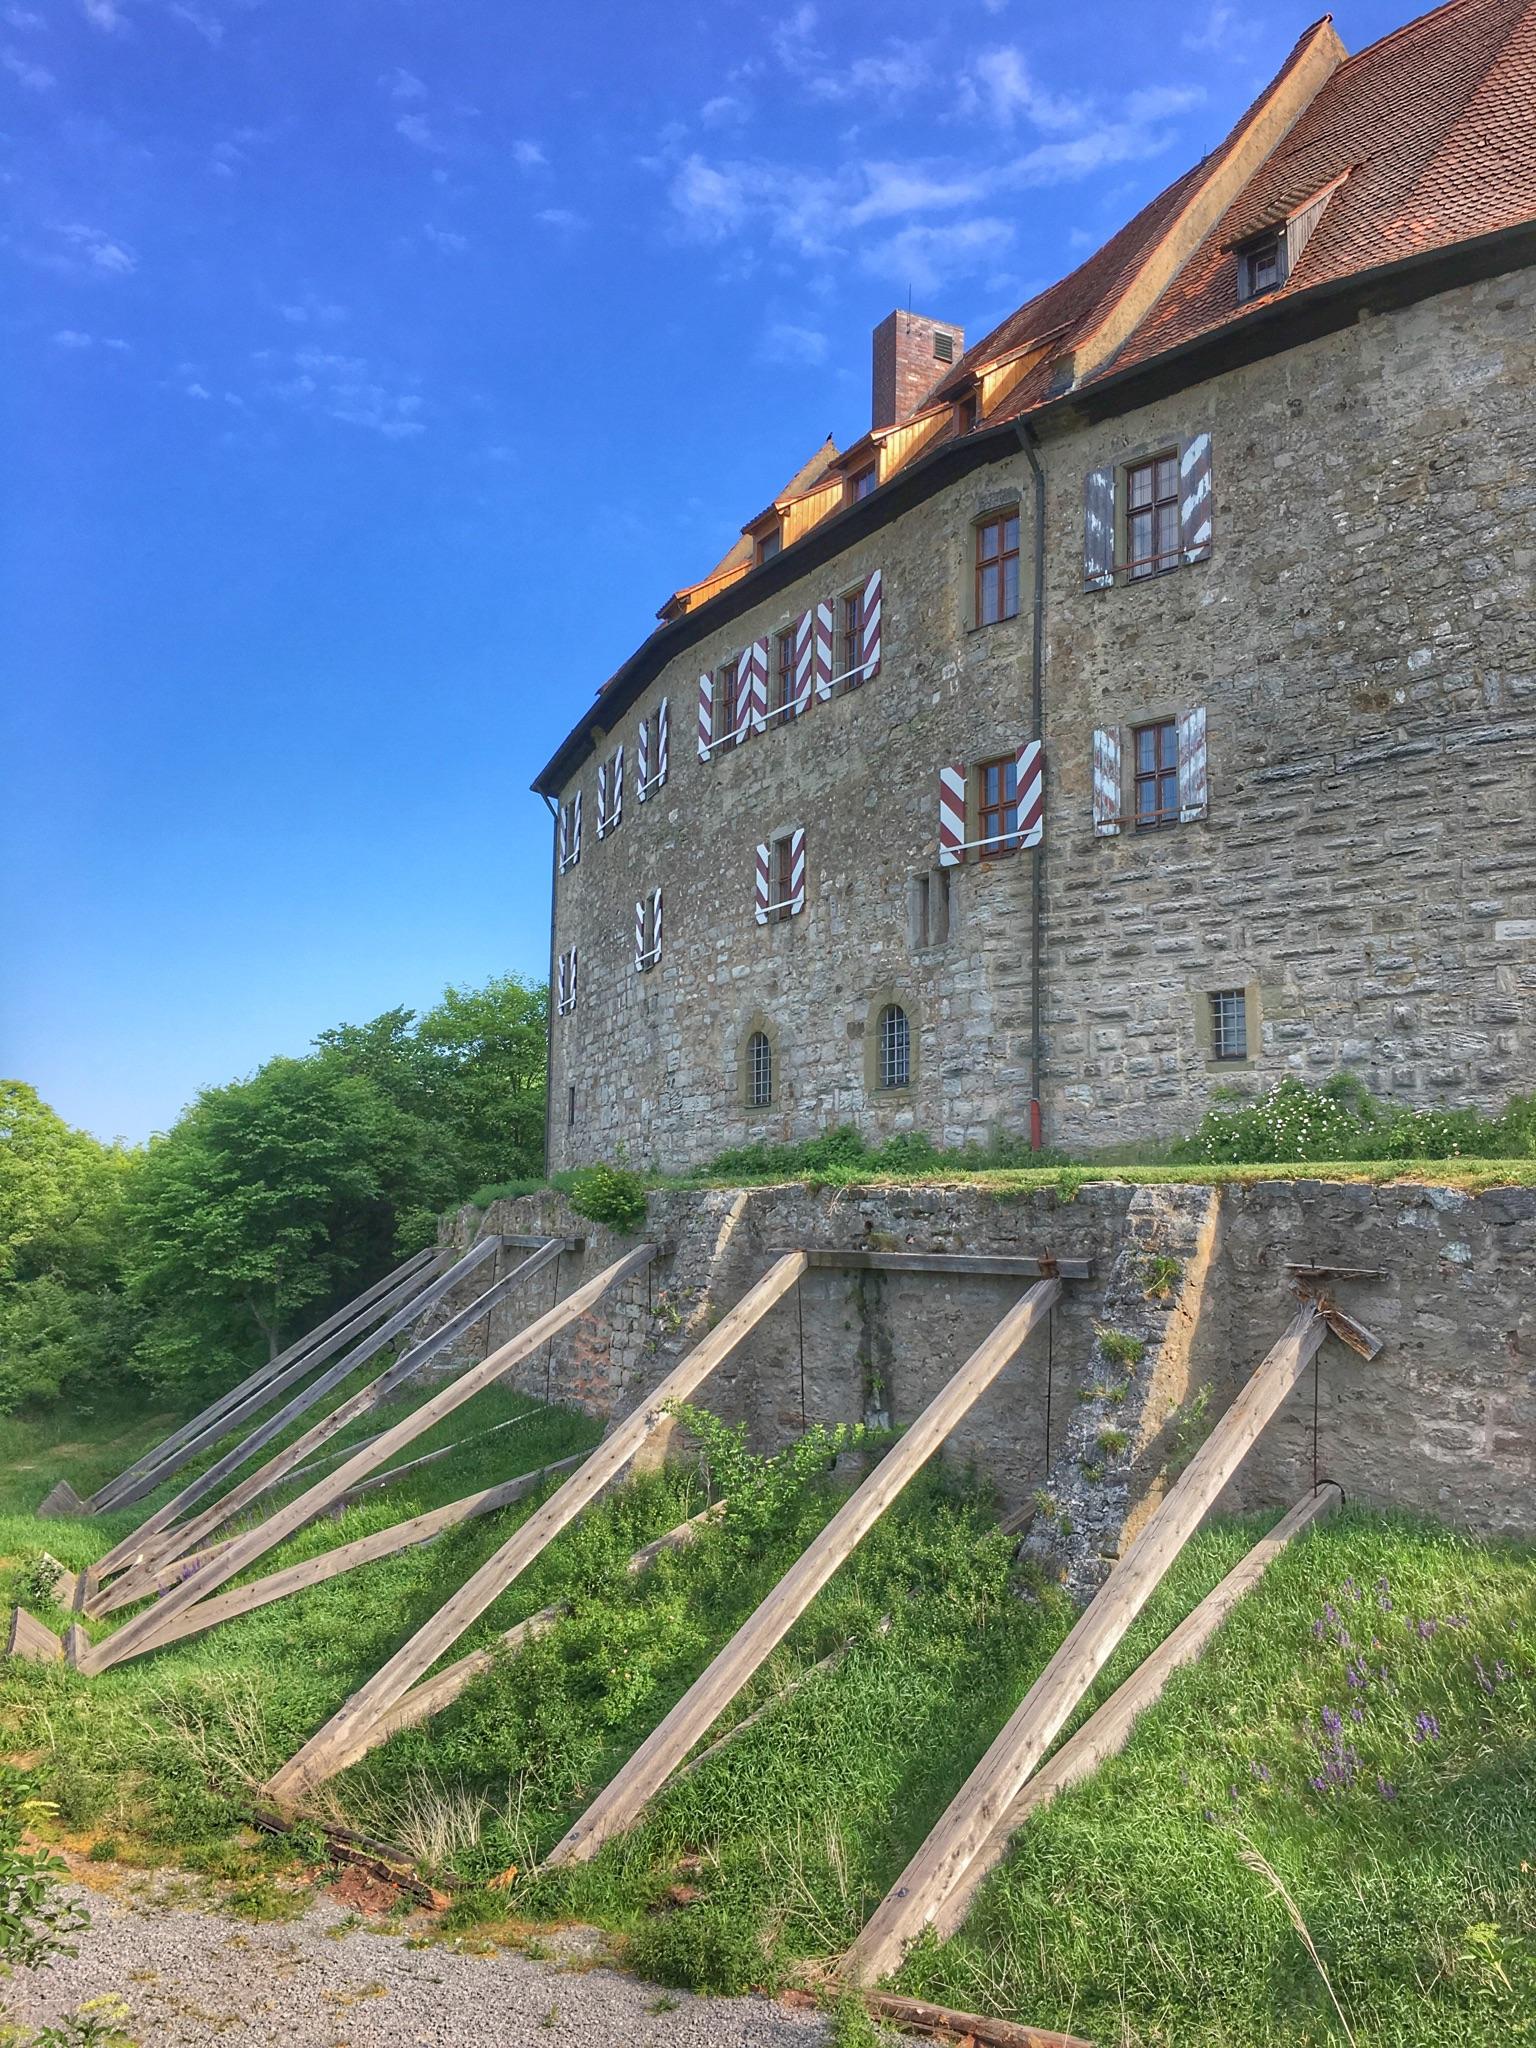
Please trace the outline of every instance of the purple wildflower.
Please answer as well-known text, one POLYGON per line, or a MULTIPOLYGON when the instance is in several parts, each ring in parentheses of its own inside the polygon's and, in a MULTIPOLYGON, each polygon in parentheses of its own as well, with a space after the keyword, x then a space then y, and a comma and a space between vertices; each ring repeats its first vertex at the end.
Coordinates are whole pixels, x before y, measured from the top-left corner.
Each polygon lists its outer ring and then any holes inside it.
POLYGON ((1268 1765, 1255 1759, 1250 1765, 1251 1775, 1260 1782, 1265 1783, 1270 1782, 1272 1774, 1268 1765))
POLYGON ((1358 1602, 1361 1596, 1357 1585, 1351 1576, 1344 1582, 1341 1591, 1342 1595, 1347 1597, 1353 1602, 1358 1602))
POLYGON ((1321 1712, 1321 1720, 1324 1727, 1330 1735, 1337 1736, 1342 1729, 1342 1717, 1335 1708, 1325 1707, 1321 1712))
POLYGON ((1326 1622, 1319 1617, 1312 1625, 1312 1632, 1316 1640, 1322 1641, 1326 1632, 1326 1622))
POLYGON ((1390 1802, 1395 1801, 1398 1796, 1397 1788, 1386 1780, 1382 1774, 1378 1773, 1377 1778, 1377 1784, 1379 1795, 1383 1801, 1390 1802))
POLYGON ((1351 1706, 1351 1720, 1357 1724, 1363 1723, 1365 1716, 1365 1711, 1363 1706, 1358 1702, 1351 1706))
POLYGON ((1416 1624, 1416 1630, 1420 1639, 1427 1640, 1432 1638, 1438 1631, 1439 1623, 1430 1617, 1419 1620, 1416 1624))
POLYGON ((1418 1743, 1436 1740, 1440 1737, 1441 1731, 1438 1721, 1432 1713, 1423 1710, 1415 1716, 1413 1740, 1418 1743))

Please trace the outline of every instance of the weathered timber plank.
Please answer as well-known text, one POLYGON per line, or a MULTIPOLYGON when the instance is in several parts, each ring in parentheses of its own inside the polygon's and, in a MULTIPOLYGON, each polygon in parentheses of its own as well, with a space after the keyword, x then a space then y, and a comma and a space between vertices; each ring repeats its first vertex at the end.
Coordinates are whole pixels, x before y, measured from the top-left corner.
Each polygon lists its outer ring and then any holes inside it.
MULTIPOLYGON (((227 1390, 96 1492, 88 1504, 89 1512, 99 1513, 127 1505, 152 1490, 177 1467, 176 1454, 196 1438, 205 1441, 208 1427, 277 1378, 279 1374, 335 1337, 337 1345, 349 1339, 341 1333, 344 1324, 355 1334, 373 1317, 385 1311, 382 1297, 424 1282, 428 1270, 447 1255, 441 1247, 428 1246, 361 1293, 232 1388, 227 1390)), ((318 1355, 308 1359, 311 1366, 324 1362, 318 1355)))
MULTIPOLYGON (((177 1531, 166 1532, 177 1554, 192 1549, 280 1483, 315 1451, 353 1423, 383 1405, 429 1361, 459 1339, 500 1302, 560 1256, 558 1243, 546 1243, 383 1371, 177 1531)), ((256 1448, 259 1440, 269 1441, 293 1418, 330 1390, 326 1381, 347 1377, 366 1351, 336 1367, 247 1441, 256 1448)), ((444 1287, 467 1276, 462 1264, 444 1278, 444 1287)))
MULTIPOLYGON (((176 1450, 175 1456, 137 1482, 135 1498, 149 1492, 204 1451, 216 1445, 354 1341, 363 1337, 381 1318, 418 1303, 430 1287, 435 1268, 430 1267, 415 1274, 333 1334, 324 1343, 247 1396, 176 1450)), ((98 1562, 98 1573, 104 1577, 141 1557, 155 1536, 199 1496, 196 1480, 145 1519, 98 1562)))
POLYGON ((89 1515, 94 1511, 90 1503, 83 1501, 68 1479, 60 1479, 49 1491, 36 1511, 38 1518, 78 1518, 89 1515))
POLYGON ((1126 1631, 1282 1402, 1295 1387, 1328 1332, 1314 1305, 1306 1304, 1261 1363, 1140 1532, 844 1957, 844 1970, 853 1977, 873 1982, 898 1968, 907 1943, 920 1933, 971 1866, 1126 1631))
POLYGON ((879 1251, 862 1248, 817 1248, 806 1253, 811 1268, 945 1274, 991 1278, 1059 1277, 1063 1279, 1087 1279, 1093 1277, 1093 1259, 1041 1256, 879 1251))
MULTIPOLYGON (((349 1746, 338 1743, 311 1770, 307 1782, 310 1789, 344 1769, 400 1731, 442 1712, 460 1696, 473 1679, 490 1668, 495 1660, 548 1632, 570 1611, 566 1601, 544 1607, 502 1633, 495 1646, 470 1652, 412 1688, 349 1746)), ((626 1572, 637 1576, 665 1552, 689 1545, 706 1525, 721 1518, 726 1504, 719 1502, 636 1551, 626 1562, 626 1572)))
POLYGON ((664 1719, 556 1845, 546 1860, 550 1868, 590 1860, 608 1839, 632 1823, 783 1638, 871 1528, 1023 1346, 1062 1294, 1060 1280, 1038 1281, 1000 1321, 895 1444, 664 1719))
POLYGON ((1021 2023, 961 2012, 926 2000, 882 1992, 865 1993, 864 2002, 871 2015, 910 2032, 941 2036, 957 2043, 974 2043, 976 2048, 1094 2048, 1092 2043, 1078 2037, 1021 2023))
POLYGON ((336 1744, 347 1748, 409 1688, 573 1518, 623 1470, 647 1436, 665 1419, 666 1405, 685 1399, 805 1272, 804 1254, 794 1253, 779 1259, 748 1293, 667 1375, 651 1396, 615 1426, 564 1485, 466 1583, 267 1783, 268 1794, 286 1802, 303 1794, 316 1764, 325 1772, 327 1754, 336 1744))
MULTIPOLYGON (((579 1453, 551 1464, 322 1553, 264 1578, 193 1605, 157 1636, 149 1647, 156 1650, 399 1551, 429 1542, 450 1526, 497 1511, 525 1496, 554 1474, 569 1470, 583 1455, 579 1453)), ((93 1651, 84 1654, 79 1667, 89 1673, 96 1668, 93 1651)))
POLYGON ((1065 1790, 1092 1775, 1101 1763, 1124 1748, 1140 1715, 1157 1702, 1173 1672, 1197 1660, 1230 1613, 1260 1580, 1270 1565, 1307 1526, 1333 1512, 1344 1497, 1337 1485, 1325 1484, 1302 1498, 1174 1629, 1025 1786, 963 1876, 950 1891, 930 1923, 944 1939, 959 1929, 983 1880, 1006 1855, 1011 1837, 1027 1818, 1065 1790))
POLYGON ((65 1656, 64 1644, 56 1634, 18 1605, 13 1608, 7 1642, 7 1655, 40 1662, 62 1662, 65 1656))
POLYGON ((587 1313, 610 1287, 645 1268, 655 1255, 655 1247, 645 1243, 620 1258, 386 1432, 246 1534, 239 1537, 188 1580, 167 1592, 155 1606, 133 1619, 98 1646, 99 1670, 135 1653, 177 1615, 212 1592, 346 1494, 359 1479, 387 1464, 400 1450, 496 1380, 558 1332, 587 1313))
MULTIPOLYGON (((854 1646, 855 1638, 850 1637, 821 1659, 784 1685, 761 1705, 744 1716, 713 1743, 690 1758, 677 1772, 678 1783, 692 1776, 818 1677, 826 1675, 839 1667, 854 1646)), ((875 1633, 883 1635, 891 1628, 891 1617, 882 1618, 875 1633)))

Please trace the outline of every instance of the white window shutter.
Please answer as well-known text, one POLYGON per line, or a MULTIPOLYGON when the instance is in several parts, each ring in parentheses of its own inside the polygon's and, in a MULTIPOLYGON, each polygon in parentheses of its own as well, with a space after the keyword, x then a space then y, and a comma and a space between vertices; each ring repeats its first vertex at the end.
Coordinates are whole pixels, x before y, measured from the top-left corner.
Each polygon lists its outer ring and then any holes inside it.
POLYGON ((791 835, 790 858, 791 871, 790 880, 789 913, 792 916, 804 911, 806 899, 806 833, 804 828, 796 828, 791 835))
POLYGON ((814 611, 806 610, 796 620, 793 631, 794 661, 792 702, 794 706, 793 717, 802 716, 811 706, 814 675, 814 611))
POLYGON ((573 866, 579 861, 581 854, 582 826, 582 792, 578 787, 573 799, 573 826, 570 858, 573 866))
POLYGON ((637 973, 643 970, 647 964, 646 949, 646 906, 643 898, 636 900, 634 907, 634 968, 637 973))
POLYGON ((711 674, 701 674, 698 681, 698 752, 700 760, 706 762, 710 759, 713 745, 714 682, 711 674))
POLYGON ((832 695, 835 630, 834 608, 831 602, 823 599, 815 607, 814 648, 814 669, 815 691, 818 698, 825 702, 832 695))
POLYGON ((1085 539, 1084 582, 1087 589, 1106 588, 1114 583, 1115 507, 1115 471, 1111 466, 1088 473, 1085 484, 1085 539))
POLYGON ((861 644, 862 669, 856 681, 867 683, 879 673, 882 657, 882 577, 880 569, 875 569, 868 578, 862 594, 861 611, 861 644))
POLYGON ((609 828, 608 804, 609 774, 607 762, 599 762, 597 769, 597 837, 600 842, 605 836, 609 828))
POLYGON ((557 826, 557 865, 560 872, 564 873, 568 865, 568 848, 570 824, 570 811, 567 805, 563 804, 559 807, 557 826))
POLYGON ((1096 836, 1114 836, 1121 831, 1121 750, 1119 729, 1095 730, 1093 737, 1093 823, 1096 836))
POLYGON ((660 699, 656 715, 656 760, 654 782, 659 787, 667 782, 669 771, 669 701, 665 696, 660 699))
POLYGON ((939 770, 939 864, 946 867, 961 864, 966 860, 967 768, 962 764, 952 764, 939 770))
POLYGON ((755 734, 764 733, 767 725, 769 664, 769 641, 764 637, 753 642, 748 652, 750 657, 750 679, 748 711, 751 731, 755 734))
POLYGON ((1016 794, 1018 833, 1018 845, 1022 848, 1034 848, 1042 844, 1044 807, 1043 788, 1043 749, 1040 740, 1030 740, 1018 747, 1016 759, 1016 794))
POLYGON ((749 646, 738 655, 732 717, 736 745, 744 744, 751 734, 752 662, 753 648, 749 646))
POLYGON ((556 992, 557 996, 557 1014, 563 1015, 566 1011, 567 968, 567 955, 562 951, 557 958, 556 992))
POLYGON ((659 961, 662 950, 663 924, 663 900, 661 887, 657 887, 652 893, 651 904, 651 952, 653 961, 659 961))
POLYGON ((1201 706, 1181 713, 1177 721, 1178 779, 1181 824, 1197 821, 1208 815, 1208 769, 1205 707, 1201 706))
POLYGON ((651 723, 650 719, 641 719, 638 725, 636 763, 636 787, 637 801, 643 803, 647 800, 650 779, 651 723))
POLYGON ((578 951, 574 944, 570 949, 569 989, 568 993, 570 1006, 574 1010, 577 1000, 577 985, 578 951))
POLYGON ((624 785, 625 748, 622 743, 615 749, 610 780, 610 811, 609 830, 615 829, 620 823, 622 816, 624 785))
POLYGON ((768 844, 759 844, 756 849, 754 895, 755 922, 764 926, 769 920, 770 890, 772 867, 772 850, 768 844))
POLYGON ((1184 443, 1180 458, 1180 511, 1182 556, 1185 564, 1208 559, 1212 552, 1213 520, 1212 447, 1211 436, 1207 431, 1184 443))

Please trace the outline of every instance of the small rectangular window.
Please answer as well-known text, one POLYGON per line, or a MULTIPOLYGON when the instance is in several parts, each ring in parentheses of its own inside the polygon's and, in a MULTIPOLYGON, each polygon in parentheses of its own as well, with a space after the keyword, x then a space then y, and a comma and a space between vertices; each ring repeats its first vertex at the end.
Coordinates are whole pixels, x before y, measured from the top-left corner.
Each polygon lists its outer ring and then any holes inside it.
POLYGON ((985 626, 1016 617, 1019 609, 1019 515, 1016 508, 992 517, 976 527, 975 583, 975 624, 985 626))
POLYGON ((748 1107, 761 1109, 771 1107, 773 1099, 772 1047, 767 1034, 757 1030, 750 1037, 748 1048, 748 1107))
POLYGON ((979 764, 975 772, 978 821, 977 837, 982 855, 1013 851, 1018 840, 1017 755, 1011 755, 979 764))
POLYGON ((571 1084, 568 1088, 567 1111, 567 1129, 574 1128, 576 1123, 576 1091, 575 1086, 571 1084))
POLYGON ((1179 459, 1175 451, 1133 466, 1127 472, 1127 547, 1129 576, 1135 580, 1177 568, 1180 557, 1179 459))
POLYGON ((952 362, 954 354, 954 336, 948 332, 938 331, 933 334, 933 353, 936 360, 946 363, 952 362))
POLYGON ((773 846, 774 864, 772 902, 778 907, 771 913, 776 921, 785 921, 793 914, 794 884, 794 841, 792 835, 785 835, 775 841, 773 846))
POLYGON ((837 640, 834 656, 834 681, 845 682, 850 681, 861 663, 863 612, 863 588, 845 594, 839 599, 837 609, 837 640))
POLYGON ((954 412, 957 433, 963 435, 973 431, 978 422, 978 399, 975 393, 971 393, 957 401, 954 412))
POLYGON ((759 537, 756 546, 756 558, 759 563, 765 562, 780 554, 782 547, 782 529, 777 527, 759 537))
POLYGON ((946 944, 949 935, 950 895, 950 870, 941 867, 913 877, 911 886, 909 938, 914 949, 936 948, 946 944))
POLYGON ((1276 289, 1287 280, 1287 250, 1285 232, 1278 229, 1255 239, 1238 253, 1239 278, 1238 295, 1240 302, 1260 296, 1276 289))
POLYGON ((714 675, 713 736, 715 752, 727 751, 737 743, 737 660, 733 658, 718 666, 714 675))
POLYGON ((794 717, 796 648, 793 628, 781 632, 776 636, 772 699, 770 709, 786 719, 794 717))
POLYGON ((1212 1057, 1219 1061, 1245 1060, 1249 1054, 1245 990, 1214 991, 1210 995, 1212 1057))
POLYGON ((878 465, 872 464, 855 473, 849 480, 849 496, 854 502, 867 496, 875 490, 878 484, 878 465))
POLYGON ((882 1089, 904 1088, 910 1085, 911 1075, 910 1025, 906 1013, 899 1005, 888 1005, 881 1012, 878 1027, 878 1070, 879 1084, 882 1089))
POLYGON ((1134 823, 1138 830, 1179 822, 1177 721, 1170 719, 1132 730, 1134 773, 1134 823))

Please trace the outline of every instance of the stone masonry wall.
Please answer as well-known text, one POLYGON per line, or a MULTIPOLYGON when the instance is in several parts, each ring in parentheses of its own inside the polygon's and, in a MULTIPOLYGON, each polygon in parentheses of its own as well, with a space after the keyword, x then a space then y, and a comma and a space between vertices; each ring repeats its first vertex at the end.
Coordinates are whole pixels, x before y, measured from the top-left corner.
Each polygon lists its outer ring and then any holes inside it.
MULTIPOLYGON (((989 1475, 1005 1510, 1041 1505, 1032 1540, 1081 1592, 1092 1588, 1169 1483, 1171 1456, 1194 1416, 1213 1424, 1293 1316, 1297 1299, 1287 1263, 1358 1267, 1376 1276, 1339 1282, 1335 1298, 1384 1341, 1369 1363, 1330 1336, 1316 1371, 1316 1471, 1358 1502, 1443 1517, 1481 1534, 1536 1535, 1536 1190, 1496 1190, 1474 1196, 1422 1185, 1359 1186, 1297 1181, 1208 1188, 1090 1183, 1066 1201, 1048 1190, 1009 1200, 975 1187, 818 1191, 795 1187, 652 1194, 646 1236, 664 1249, 648 1280, 630 1281, 513 1376, 524 1391, 610 1416, 629 1412, 786 1248, 852 1248, 1091 1257, 1095 1278, 1066 1284, 1063 1302, 956 1431, 944 1456, 989 1475), (1108 1332, 1142 1345, 1135 1359, 1109 1355, 1108 1332), (1106 1451, 1106 1428, 1125 1438, 1106 1451)), ((912 1421, 1029 1283, 1015 1279, 812 1270, 694 1397, 728 1420, 745 1421, 757 1449, 780 1447, 813 1421, 912 1421)), ((1312 1485, 1314 1392, 1311 1375, 1282 1409, 1232 1485, 1224 1509, 1279 1509, 1312 1485)), ((614 1260, 630 1243, 576 1217, 552 1193, 459 1213, 449 1233, 461 1245, 487 1229, 587 1237, 583 1253, 561 1260, 561 1295, 614 1260)), ((538 1300, 495 1311, 493 1341, 504 1342, 550 1303, 542 1284, 538 1300)))
MULTIPOLYGON (((1498 1105, 1536 1076, 1536 667, 1530 636, 1536 556, 1536 281, 1530 272, 1466 287, 1227 374, 1122 418, 1053 433, 1042 454, 1047 476, 1044 1118, 1046 1142, 1084 1148, 1162 1138, 1190 1129, 1223 1084, 1255 1090, 1290 1072, 1315 1080, 1346 1066, 1393 1100, 1498 1105), (1141 583, 1085 593, 1081 573, 1084 474, 1205 430, 1213 435, 1216 545, 1211 559, 1141 583), (1092 729, 1130 726, 1199 704, 1207 707, 1212 801, 1206 821, 1100 840, 1089 814, 1092 729), (1254 1057, 1217 1065, 1201 1042, 1210 990, 1250 989, 1254 1057)), ((553 1030, 553 1165, 615 1156, 675 1166, 751 1139, 793 1140, 846 1120, 873 1138, 915 1127, 950 1145, 1028 1132, 1029 855, 949 869, 948 935, 924 945, 913 902, 922 877, 936 892, 937 770, 1009 751, 1029 734, 1030 488, 1022 451, 935 495, 779 597, 709 635, 674 663, 604 744, 626 743, 624 822, 598 842, 594 761, 585 763, 583 857, 557 887, 555 948, 580 947, 580 1002, 553 1030), (884 667, 871 683, 701 765, 694 744, 698 674, 880 567, 884 580, 884 667), (1023 506, 1021 611, 1017 619, 977 631, 968 618, 974 521, 1013 501, 1023 506), (752 916, 754 846, 802 825, 808 833, 806 911, 762 928, 752 916), (912 1086, 887 1093, 871 1086, 867 1055, 874 1018, 893 999, 913 1021, 912 1086), (671 780, 643 806, 634 800, 635 727, 670 697, 671 780), (765 1113, 744 1106, 740 1051, 757 1024, 776 1047, 775 1104, 765 1113), (664 888, 664 955, 643 975, 632 967, 635 896, 664 888)))

